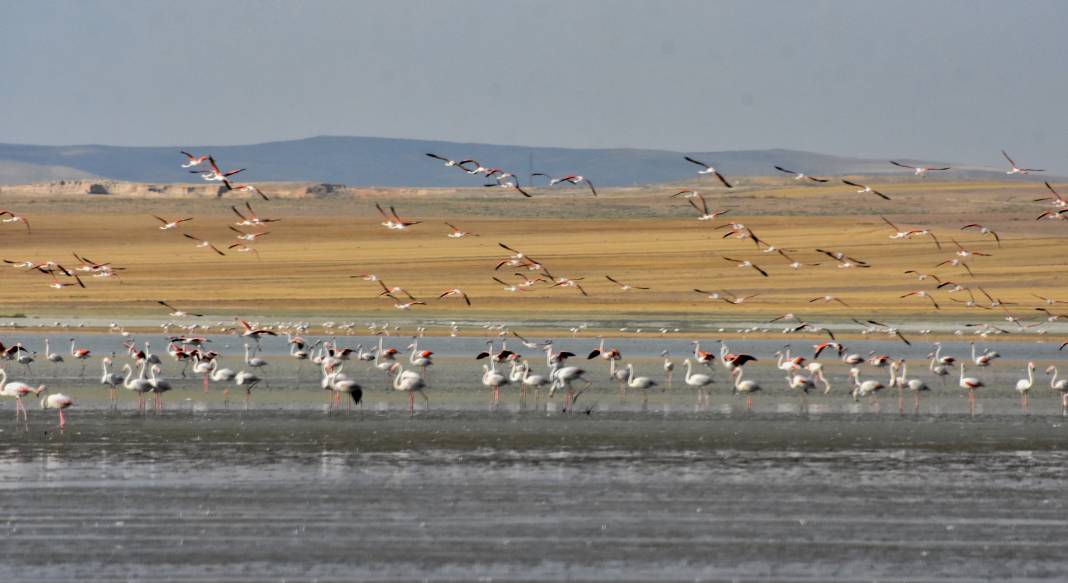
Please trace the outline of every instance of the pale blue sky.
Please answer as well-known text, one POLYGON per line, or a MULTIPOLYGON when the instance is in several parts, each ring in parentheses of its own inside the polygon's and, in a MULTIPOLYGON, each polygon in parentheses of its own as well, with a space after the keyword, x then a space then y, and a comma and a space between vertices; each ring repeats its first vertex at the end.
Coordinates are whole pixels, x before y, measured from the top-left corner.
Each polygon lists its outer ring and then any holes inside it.
POLYGON ((324 134, 422 138, 529 145, 649 147, 691 151, 783 147, 846 155, 920 158, 1000 165, 999 149, 1008 149, 1019 162, 1068 173, 1068 116, 1063 112, 1068 89, 1068 1, 820 2, 541 2, 527 1, 445 2, 111 1, 6 1, 0 23, 1 104, 0 142, 55 144, 175 145, 240 144, 324 134))

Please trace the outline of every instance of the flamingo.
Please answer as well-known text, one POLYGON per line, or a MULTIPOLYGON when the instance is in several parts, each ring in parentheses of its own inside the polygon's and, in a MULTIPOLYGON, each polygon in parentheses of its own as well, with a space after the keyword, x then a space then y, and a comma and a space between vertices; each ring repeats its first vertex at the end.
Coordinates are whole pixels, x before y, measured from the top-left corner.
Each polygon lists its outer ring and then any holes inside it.
POLYGON ((114 407, 117 401, 117 389, 118 385, 122 384, 124 379, 122 374, 111 372, 110 367, 114 361, 109 357, 102 358, 102 375, 100 383, 109 387, 109 399, 114 407))
POLYGON ((907 364, 905 360, 901 360, 901 368, 900 382, 912 392, 914 399, 914 414, 918 414, 920 407, 920 393, 931 390, 927 384, 917 378, 907 379, 907 364))
POLYGON ((1062 415, 1068 414, 1068 379, 1064 378, 1057 380, 1058 372, 1057 367, 1051 365, 1046 370, 1047 375, 1052 371, 1052 377, 1050 381, 1050 386, 1051 390, 1061 393, 1062 411, 1062 415))
POLYGON ((644 287, 632 285, 628 283, 624 283, 619 281, 608 275, 604 277, 609 281, 617 285, 621 290, 625 292, 633 290, 649 290, 649 287, 644 287))
POLYGON ((187 159, 187 163, 181 165, 182 168, 188 168, 197 166, 207 161, 209 157, 207 155, 195 156, 186 151, 180 150, 180 151, 187 159))
POLYGON ((251 372, 240 370, 235 377, 235 384, 244 387, 246 392, 245 399, 245 408, 248 409, 251 397, 251 391, 263 380, 258 376, 251 372))
POLYGON ((245 169, 230 170, 223 173, 218 167, 212 156, 209 155, 207 160, 211 169, 202 171, 190 170, 189 173, 200 174, 205 181, 214 181, 218 182, 244 171, 245 169))
POLYGON ((270 200, 268 196, 252 184, 232 184, 229 180, 224 178, 223 181, 227 191, 242 192, 252 192, 256 194, 266 201, 270 200))
POLYGON ((265 360, 256 356, 250 352, 250 345, 246 343, 244 344, 245 358, 245 363, 249 366, 258 369, 268 366, 268 362, 265 360))
POLYGON ((210 376, 210 379, 215 382, 221 382, 226 383, 223 393, 224 399, 224 405, 228 405, 229 383, 233 381, 237 376, 237 372, 229 368, 219 368, 219 363, 218 358, 212 361, 210 376))
POLYGON ((807 393, 811 390, 815 389, 816 385, 816 377, 807 377, 802 374, 794 374, 792 375, 788 373, 785 378, 787 383, 788 389, 799 391, 799 395, 801 400, 801 407, 802 411, 807 410, 807 393))
POLYGON ((550 384, 549 377, 538 374, 531 374, 531 369, 529 361, 524 359, 520 367, 522 374, 520 381, 521 385, 521 401, 525 403, 526 391, 527 387, 535 389, 535 403, 537 404, 541 388, 550 384))
POLYGON ((702 162, 688 156, 684 156, 684 159, 689 162, 702 167, 703 169, 698 171, 698 175, 713 175, 727 188, 733 188, 732 184, 718 171, 714 167, 702 162))
POLYGON ((695 389, 697 393, 697 407, 707 406, 708 402, 708 391, 704 388, 714 382, 711 376, 707 374, 692 374, 692 362, 687 357, 682 364, 686 367, 686 372, 683 380, 686 385, 695 389))
POLYGON ((829 179, 822 179, 807 175, 803 173, 787 169, 777 165, 773 167, 781 173, 792 175, 795 180, 802 180, 807 179, 819 183, 825 183, 829 182, 829 179))
POLYGON ((960 374, 959 387, 968 391, 968 397, 972 416, 975 415, 976 404, 975 390, 986 386, 984 383, 978 379, 973 377, 965 377, 965 366, 962 361, 960 368, 960 374))
POLYGON ((549 398, 552 398, 557 388, 565 388, 565 398, 564 411, 571 411, 574 401, 577 396, 573 390, 572 383, 576 380, 582 380, 586 382, 586 386, 583 390, 592 386, 592 382, 585 378, 586 371, 576 366, 560 366, 561 360, 557 360, 552 362, 549 376, 552 383, 549 390, 549 398))
POLYGON ((172 390, 171 384, 161 376, 162 371, 160 366, 154 364, 150 369, 150 376, 148 382, 154 395, 154 406, 157 412, 162 411, 163 407, 162 397, 162 393, 172 390))
POLYGON ((949 365, 945 364, 938 364, 938 352, 927 355, 931 358, 929 366, 929 370, 934 374, 940 377, 943 387, 945 386, 946 378, 949 374, 949 365))
POLYGON ((418 348, 418 338, 415 338, 409 347, 412 351, 409 358, 410 364, 419 367, 421 374, 426 375, 426 368, 434 364, 432 359, 434 352, 426 350, 420 351, 418 348))
POLYGON ((339 409, 341 394, 347 394, 351 397, 351 402, 346 401, 346 412, 349 413, 353 404, 359 404, 362 402, 363 388, 352 379, 345 377, 334 376, 331 380, 331 387, 335 393, 335 399, 334 403, 339 409))
POLYGON ((392 230, 405 230, 410 227, 421 223, 421 221, 404 221, 398 216, 393 206, 389 207, 390 212, 387 214, 380 204, 375 203, 375 207, 383 217, 384 221, 380 224, 392 230))
POLYGON ((438 299, 442 299, 448 297, 459 297, 463 299, 467 306, 471 306, 471 302, 468 295, 459 288, 451 288, 447 289, 438 296, 438 299))
POLYGON ((869 186, 843 179, 842 182, 847 185, 853 186, 859 188, 856 192, 858 194, 871 193, 885 200, 891 200, 891 198, 885 194, 876 190, 869 186))
POLYGON ((196 248, 207 248, 218 254, 216 255, 225 256, 226 254, 213 244, 210 242, 199 238, 187 233, 183 233, 183 237, 187 238, 196 242, 197 243, 196 248))
POLYGON ((244 320, 238 319, 237 321, 240 323, 244 331, 240 336, 247 338, 252 338, 256 343, 258 348, 260 345, 260 339, 262 335, 277 336, 277 333, 269 329, 253 327, 250 323, 244 320))
POLYGON ((510 379, 496 370, 494 361, 491 359, 489 365, 483 364, 482 384, 493 390, 493 403, 495 407, 499 403, 500 395, 500 386, 510 384, 510 379))
POLYGON ((647 390, 658 385, 652 378, 640 376, 635 378, 633 364, 628 363, 626 368, 627 374, 626 383, 628 388, 641 390, 643 398, 643 409, 647 408, 648 395, 647 390))
POLYGON ((990 228, 977 223, 972 223, 963 226, 960 230, 969 230, 974 229, 981 235, 990 235, 996 240, 997 247, 1001 247, 1000 237, 998 233, 990 228))
POLYGON ((75 339, 71 337, 70 354, 76 359, 82 361, 82 368, 79 376, 84 376, 85 369, 87 362, 91 355, 91 350, 86 348, 76 348, 75 339))
POLYGON ((65 418, 63 410, 73 405, 73 400, 67 395, 60 393, 55 393, 46 396, 40 399, 40 405, 43 410, 48 409, 54 409, 58 411, 59 421, 59 427, 61 430, 65 428, 65 418))
POLYGON ((45 348, 45 354, 46 358, 49 362, 56 363, 62 363, 64 360, 62 355, 57 353, 51 352, 50 348, 49 339, 46 337, 44 342, 45 348))
POLYGON ((559 178, 552 178, 549 183, 550 187, 560 183, 566 182, 573 185, 577 185, 584 182, 589 188, 593 196, 597 196, 597 193, 593 184, 590 180, 580 175, 570 175, 559 178))
POLYGON ((734 393, 742 393, 746 395, 746 407, 747 411, 751 411, 752 407, 752 394, 761 390, 760 386, 756 381, 750 380, 743 380, 744 368, 738 367, 731 372, 734 382, 734 393))
POLYGON ((243 213, 238 210, 236 206, 230 206, 231 210, 241 219, 239 222, 233 224, 238 227, 245 226, 263 226, 269 223, 281 221, 283 219, 271 218, 260 218, 253 208, 250 202, 246 201, 245 205, 247 213, 243 213))
POLYGON ((1005 150, 1001 150, 1002 155, 1009 163, 1011 167, 1008 171, 1004 172, 1008 175, 1016 175, 1014 174, 1025 175, 1034 172, 1044 172, 1045 170, 1040 169, 1020 168, 1007 153, 1005 150))
POLYGON ((35 388, 19 381, 8 382, 6 370, 0 368, 0 397, 11 397, 15 399, 16 403, 16 421, 18 421, 20 411, 24 421, 28 422, 28 415, 26 410, 21 398, 31 393, 37 396, 46 390, 45 384, 39 385, 35 388))
POLYGON ((977 356, 974 342, 969 344, 971 344, 971 355, 973 361, 977 367, 986 367, 992 364, 993 360, 1000 356, 997 352, 989 351, 977 356))
POLYGON ((30 368, 30 364, 35 360, 32 354, 24 349, 21 343, 17 343, 16 346, 15 360, 26 368, 28 374, 33 374, 30 368))
POLYGON ((177 228, 181 223, 191 221, 193 220, 193 217, 189 217, 176 219, 171 220, 165 219, 156 215, 151 215, 155 218, 161 223, 160 230, 169 230, 177 228))
POLYGON ((133 368, 128 364, 124 364, 123 369, 126 373, 123 383, 124 388, 137 393, 138 399, 138 409, 142 411, 145 409, 144 393, 150 391, 152 388, 145 376, 145 368, 148 364, 142 360, 141 365, 141 370, 138 378, 132 378, 133 372, 133 368))
POLYGON ((413 371, 405 371, 400 363, 394 363, 390 371, 394 373, 393 388, 399 391, 404 391, 408 393, 408 407, 410 416, 414 416, 414 396, 417 392, 423 397, 426 410, 429 410, 429 399, 423 390, 428 387, 420 374, 413 371))
MULTIPOLYGON (((860 370, 855 367, 850 369, 849 376, 853 381, 854 387, 852 394, 854 401, 859 401, 861 397, 870 396, 873 402, 877 405, 878 401, 876 393, 886 387, 881 382, 874 380, 861 381, 859 377, 860 370)), ((891 386, 895 378, 896 366, 891 369, 891 386)))
POLYGON ((1020 394, 1021 400, 1021 409, 1026 412, 1029 410, 1029 392, 1034 383, 1034 376, 1035 366, 1034 362, 1028 362, 1027 367, 1027 378, 1018 380, 1015 386, 1015 390, 1020 394))
POLYGON ((666 375, 666 381, 668 390, 672 388, 672 383, 673 371, 675 366, 673 362, 670 358, 670 354, 668 350, 663 350, 660 355, 664 358, 663 365, 663 369, 666 375))
POLYGON ((933 171, 944 171, 952 169, 948 166, 944 167, 914 166, 891 160, 890 163, 896 166, 913 170, 915 176, 925 177, 928 172, 933 171))
POLYGON ((712 221, 719 216, 728 213, 728 210, 720 210, 710 211, 704 198, 700 195, 696 195, 696 199, 700 201, 700 205, 694 202, 694 198, 688 198, 687 200, 690 205, 698 212, 698 216, 697 220, 702 221, 712 221))
POLYGON ((0 210, 0 217, 8 216, 9 218, 0 219, 0 222, 5 223, 21 222, 26 228, 27 234, 31 234, 30 225, 27 219, 23 216, 15 213, 9 210, 0 210))

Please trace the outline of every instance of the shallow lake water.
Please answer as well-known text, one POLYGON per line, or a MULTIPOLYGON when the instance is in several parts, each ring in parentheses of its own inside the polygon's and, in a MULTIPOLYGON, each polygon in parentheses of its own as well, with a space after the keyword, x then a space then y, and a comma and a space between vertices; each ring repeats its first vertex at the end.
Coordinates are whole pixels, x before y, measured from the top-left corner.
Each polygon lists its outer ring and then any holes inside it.
MULTIPOLYGON (((623 402, 602 361, 581 361, 595 382, 572 413, 561 413, 559 396, 520 408, 514 388, 505 388, 500 407, 492 408, 472 354, 480 340, 424 339, 441 357, 429 374, 431 407, 408 417, 405 397, 385 387, 385 377, 354 361, 345 366, 366 388, 364 403, 349 413, 330 413, 311 366, 298 374, 281 341, 264 342, 271 386, 256 388, 248 411, 235 391, 227 409, 214 382, 205 396, 199 378, 182 379, 177 365, 164 357, 165 374, 176 384, 161 414, 135 412, 131 395, 123 391, 115 411, 97 382, 99 362, 83 380, 77 363, 33 363, 32 379, 75 397, 64 432, 57 429, 55 414, 30 408, 29 425, 16 424, 9 402, 0 411, 1 581, 273 581, 648 581, 1063 580, 1068 574, 1064 542, 1068 519, 1064 490, 1068 425, 1044 375, 1036 381, 1030 413, 1021 412, 1013 386, 1028 357, 1043 365, 1057 363, 1056 345, 997 344, 1004 358, 976 374, 989 383, 974 417, 954 381, 942 389, 922 362, 928 346, 903 351, 893 344, 857 343, 856 349, 889 351, 920 362, 917 373, 933 386, 918 415, 898 413, 895 393, 885 393, 877 405, 847 397, 842 363, 824 361, 836 386, 830 395, 812 394, 805 412, 769 356, 782 343, 729 343, 762 359, 747 373, 765 385, 748 413, 719 368, 708 408, 696 408, 693 392, 676 379, 670 391, 653 390, 645 407, 632 391, 623 402)), ((683 342, 637 341, 620 347, 643 373, 663 381, 658 350, 687 351, 683 342)), ((589 352, 590 340, 561 342, 573 351, 589 352)), ((111 351, 116 337, 100 337, 98 351, 111 351)), ((964 357, 967 345, 953 345, 951 353, 964 357)), ((221 337, 232 353, 241 343, 221 337)), ((885 372, 864 367, 865 379, 885 372)))

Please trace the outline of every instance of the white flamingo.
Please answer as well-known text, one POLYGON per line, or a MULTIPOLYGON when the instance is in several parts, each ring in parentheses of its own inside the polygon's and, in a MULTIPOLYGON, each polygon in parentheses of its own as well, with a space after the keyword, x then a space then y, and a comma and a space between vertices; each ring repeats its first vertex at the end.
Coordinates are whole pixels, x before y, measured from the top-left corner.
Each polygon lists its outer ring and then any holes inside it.
POLYGON ((565 411, 571 411, 574 401, 577 396, 574 391, 572 383, 577 380, 582 380, 586 382, 586 388, 592 387, 592 382, 585 378, 586 371, 576 366, 560 366, 560 360, 557 360, 552 363, 550 371, 550 378, 552 382, 548 394, 550 399, 558 388, 566 389, 564 397, 565 403, 564 407, 565 411))
POLYGON ((109 387, 109 399, 113 406, 117 401, 117 387, 122 384, 124 379, 122 374, 111 372, 110 367, 113 361, 108 357, 102 358, 102 376, 100 382, 101 384, 109 387))
POLYGON ((525 404, 526 396, 526 388, 533 388, 535 392, 535 403, 537 403, 540 393, 541 388, 550 384, 550 380, 546 376, 538 374, 531 374, 530 361, 524 360, 521 366, 523 375, 520 380, 521 386, 521 401, 525 404))
POLYGON ((1056 366, 1050 366, 1045 370, 1048 375, 1052 370, 1052 377, 1050 381, 1050 386, 1051 390, 1061 393, 1062 411, 1062 415, 1068 414, 1068 378, 1063 378, 1058 381, 1058 370, 1056 366))
POLYGON ((43 410, 50 409, 54 409, 58 411, 59 421, 59 427, 61 430, 65 428, 65 416, 63 410, 73 405, 73 400, 67 395, 60 393, 54 393, 46 396, 40 399, 40 405, 43 410))
POLYGON ((920 407, 920 393, 931 390, 927 384, 917 378, 907 379, 907 362, 903 360, 901 362, 902 367, 901 369, 900 382, 913 394, 914 402, 914 414, 918 414, 920 407))
POLYGON ((714 382, 711 376, 707 374, 692 374, 692 362, 688 359, 684 359, 683 365, 687 369, 683 380, 686 385, 695 389, 697 393, 697 407, 707 406, 708 402, 708 394, 705 388, 714 382))
POLYGON ((145 376, 145 368, 147 364, 142 361, 140 373, 137 378, 133 378, 133 367, 128 364, 124 364, 123 369, 126 373, 123 384, 124 388, 137 393, 138 399, 138 410, 144 410, 145 404, 144 393, 151 390, 151 386, 145 376))
POLYGON ((1035 366, 1034 362, 1028 362, 1027 367, 1027 378, 1018 380, 1015 386, 1015 390, 1020 394, 1021 402, 1021 409, 1025 412, 1029 410, 1029 392, 1034 383, 1034 376, 1035 366))
POLYGON ((666 375, 666 382, 668 390, 672 389, 673 373, 675 366, 673 362, 670 358, 670 354, 668 350, 664 350, 660 355, 664 358, 663 365, 663 369, 666 375))
POLYGON ((246 392, 245 399, 245 408, 248 409, 250 401, 252 389, 256 387, 262 380, 259 376, 251 372, 240 370, 235 377, 235 384, 244 388, 246 392))
POLYGON ((968 391, 968 397, 970 405, 971 413, 973 416, 975 414, 976 406, 976 401, 975 390, 986 386, 984 383, 978 379, 973 377, 965 377, 965 366, 962 361, 960 368, 960 374, 959 387, 968 391))
POLYGON ((219 368, 219 363, 218 359, 213 359, 211 366, 210 379, 215 382, 220 382, 225 383, 223 393, 224 401, 224 405, 228 405, 229 399, 229 383, 233 381, 237 376, 237 372, 229 368, 219 368))
POLYGON ((763 389, 756 381, 750 380, 743 380, 744 369, 741 367, 735 367, 731 373, 734 378, 734 393, 742 393, 746 395, 746 407, 747 411, 751 411, 752 407, 752 394, 763 389))
POLYGON ((46 390, 45 385, 40 385, 35 388, 19 381, 7 382, 7 375, 6 370, 0 368, 0 396, 14 398, 16 402, 16 420, 18 420, 21 411, 24 421, 28 421, 28 416, 26 410, 21 398, 31 393, 38 396, 46 390))
POLYGON ((626 383, 628 388, 641 390, 643 398, 643 409, 647 407, 648 396, 647 393, 648 389, 657 386, 657 383, 649 377, 635 377, 633 364, 628 363, 626 367, 627 376, 626 383))
POLYGON ((483 367, 482 384, 493 391, 492 397, 494 406, 499 403, 500 395, 500 386, 510 384, 510 379, 496 370, 494 361, 490 358, 490 365, 484 364, 483 367))
POLYGON ((56 363, 60 363, 64 362, 64 358, 61 354, 52 352, 50 346, 49 339, 45 337, 44 345, 45 343, 45 354, 46 358, 49 362, 56 363))
POLYGON ((154 406, 157 411, 162 411, 163 407, 162 397, 162 393, 172 390, 172 386, 167 380, 162 377, 162 371, 159 365, 153 365, 150 369, 150 377, 148 381, 154 396, 154 406))
POLYGON ((429 410, 429 399, 423 390, 428 387, 420 374, 413 371, 405 371, 400 363, 394 363, 390 371, 394 373, 394 377, 392 385, 395 390, 408 392, 408 407, 410 416, 414 416, 414 396, 417 392, 423 397, 426 410, 429 410))

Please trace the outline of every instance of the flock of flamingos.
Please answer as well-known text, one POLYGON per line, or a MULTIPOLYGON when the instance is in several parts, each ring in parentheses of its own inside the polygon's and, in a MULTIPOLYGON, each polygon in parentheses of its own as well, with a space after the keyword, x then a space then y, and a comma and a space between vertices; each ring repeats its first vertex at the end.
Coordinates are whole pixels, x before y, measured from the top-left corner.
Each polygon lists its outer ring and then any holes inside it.
MULTIPOLYGON (((301 337, 308 327, 261 326, 239 319, 231 331, 245 339, 241 370, 222 367, 220 354, 208 348, 208 337, 178 336, 170 338, 166 353, 181 365, 184 378, 190 368, 207 393, 212 382, 221 384, 227 404, 231 385, 244 389, 247 408, 254 388, 266 380, 267 361, 259 355, 262 339, 286 334, 291 358, 315 363, 321 373, 320 387, 330 393, 330 410, 361 403, 365 388, 344 370, 346 361, 357 359, 384 376, 390 388, 407 394, 409 415, 414 413, 417 394, 429 408, 427 369, 434 364, 434 352, 419 348, 419 337, 403 350, 384 346, 381 335, 377 348, 344 348, 329 339, 310 342, 301 337)), ((799 396, 804 410, 810 390, 833 391, 820 356, 832 356, 848 367, 847 392, 854 400, 869 399, 876 408, 880 391, 888 389, 897 395, 899 413, 906 411, 906 394, 912 395, 912 411, 919 414, 921 394, 931 388, 921 377, 910 376, 907 362, 887 355, 850 353, 830 330, 788 314, 771 320, 791 323, 788 330, 825 334, 829 339, 815 346, 812 358, 791 354, 789 349, 775 354, 786 388, 799 396), (863 378, 862 365, 885 371, 876 378, 863 378)), ((594 383, 594 372, 568 362, 575 353, 554 350, 553 342, 535 343, 511 333, 527 349, 544 352, 545 373, 537 372, 530 359, 491 341, 477 359, 483 361, 481 383, 490 390, 494 407, 499 403, 502 386, 517 386, 521 407, 533 391, 536 404, 543 389, 550 399, 561 390, 563 411, 574 411, 579 397, 594 383)), ((121 388, 137 396, 137 410, 145 411, 150 397, 157 412, 163 409, 162 395, 173 388, 163 375, 162 361, 146 341, 142 349, 131 341, 124 343, 129 361, 118 367, 116 354, 101 359, 101 384, 108 386, 113 405, 121 388)), ((753 394, 765 389, 755 379, 745 377, 746 366, 759 360, 753 355, 733 352, 721 341, 718 353, 702 351, 699 342, 693 342, 692 353, 682 361, 684 385, 696 392, 697 406, 708 406, 716 366, 725 369, 732 391, 745 397, 747 410, 752 408, 753 394)), ((1007 304, 978 286, 968 286, 931 274, 909 269, 907 276, 936 284, 932 289, 910 290, 900 298, 924 298, 933 310, 942 309, 933 292, 940 291, 964 307, 1005 311, 1006 320, 1021 328, 1033 327, 1008 311, 1007 304), (988 299, 985 303, 976 299, 975 290, 988 299), (970 299, 958 301, 954 294, 964 294, 970 299)), ((663 351, 663 377, 638 376, 632 363, 623 365, 621 350, 605 346, 604 340, 585 357, 606 362, 608 380, 619 385, 620 397, 625 401, 628 389, 641 392, 644 407, 649 390, 672 388, 675 365, 667 351, 663 351)), ((498 243, 507 253, 495 267, 525 271, 512 283, 493 277, 508 292, 526 291, 536 284, 573 289, 587 296, 581 277, 554 275, 545 265, 511 246, 498 243)), ((933 377, 957 376, 959 386, 967 392, 972 414, 976 412, 976 392, 985 382, 967 374, 966 366, 984 369, 1000 356, 994 351, 977 352, 973 343, 969 360, 942 354, 942 345, 935 342, 926 371, 933 377)), ((270 233, 263 228, 282 219, 260 217, 250 203, 232 209, 239 219, 231 228, 237 239, 228 245, 217 245, 187 232, 181 234, 212 253, 258 253, 252 243, 270 233)), ((74 254, 80 265, 71 270, 55 261, 37 262, 4 259, 6 263, 50 276, 52 288, 86 287, 79 273, 100 277, 119 277, 122 268, 74 254)), ((20 381, 9 381, 7 371, 0 368, 0 396, 14 399, 17 421, 29 422, 23 398, 36 397, 43 409, 57 410, 60 429, 66 425, 64 411, 75 403, 70 396, 20 381)), ((434 154, 426 154, 450 168, 494 181, 484 186, 509 189, 530 198, 515 174, 468 159, 455 160, 434 154)), ((959 267, 964 275, 975 277, 970 260, 991 255, 1003 245, 999 233, 979 223, 969 223, 960 228, 989 238, 990 250, 969 250, 954 239, 955 255, 934 267, 959 267)), ((252 184, 232 184, 231 178, 245 169, 221 170, 212 156, 196 156, 182 151, 187 158, 184 169, 207 165, 208 170, 189 170, 207 180, 220 182, 228 190, 252 193, 269 202, 268 195, 252 184)), ((743 224, 731 222, 714 228, 727 230, 725 236, 753 243, 758 251, 781 256, 792 269, 819 264, 799 262, 743 224)), ((401 310, 427 304, 400 286, 387 286, 377 274, 352 275, 373 283, 401 310)), ((1068 202, 1047 182, 1051 196, 1035 200, 1051 205, 1038 219, 1068 219, 1068 202)), ((687 198, 701 221, 712 221, 727 211, 710 209, 698 191, 683 190, 672 196, 687 198)), ((903 229, 883 217, 891 232, 889 239, 905 240, 926 236, 941 250, 943 242, 928 228, 903 229)), ((0 344, 1 357, 23 365, 28 374, 37 354, 19 342, 7 348, 0 344)), ((395 208, 376 205, 385 228, 403 232, 421 223, 400 218, 395 208)), ((814 249, 837 262, 837 268, 862 270, 871 264, 838 250, 814 249)), ((558 177, 535 173, 548 178, 548 185, 584 185, 593 197, 598 194, 590 179, 577 174, 558 177)), ((1057 367, 1049 366, 1050 389, 1061 394, 1062 413, 1068 414, 1068 378, 1058 378, 1057 367)), ((686 156, 686 161, 700 167, 698 174, 712 177, 724 188, 734 188, 731 180, 713 166, 686 156)), ((1026 411, 1029 392, 1035 383, 1035 363, 1028 362, 1025 377, 1014 386, 1026 411)), ((751 298, 726 291, 696 290, 710 299, 735 305, 751 298)), ((868 331, 882 331, 911 345, 898 329, 873 320, 854 320, 868 331)), ((768 277, 769 271, 751 259, 722 257, 738 267, 768 277)), ((920 177, 950 169, 890 161, 920 177)), ((69 356, 82 363, 82 374, 92 353, 71 339, 69 356)), ((161 230, 181 229, 193 217, 167 218, 155 216, 161 230)), ((775 166, 776 170, 799 180, 825 184, 831 180, 775 166)), ((1061 300, 1037 296, 1049 323, 1066 316, 1049 312, 1061 300)), ((890 195, 858 182, 841 180, 861 193, 888 200, 890 195)), ((30 234, 29 219, 12 211, 0 210, 0 221, 21 223, 30 234)), ((471 306, 471 297, 456 286, 443 291, 437 299, 458 298, 471 306)), ((648 289, 605 275, 607 280, 624 292, 641 292, 648 289)), ((46 339, 43 355, 49 363, 62 363, 65 355, 54 351, 46 339)), ((1022 175, 1043 170, 1020 167, 1003 151, 1011 167, 1005 174, 1022 175)), ((179 310, 167 302, 159 301, 175 318, 204 316, 179 310)), ((461 238, 475 235, 449 223, 449 238, 461 238)), ((839 297, 827 294, 808 301, 847 304, 839 297)), ((1001 332, 995 326, 983 325, 982 334, 1001 332)))

